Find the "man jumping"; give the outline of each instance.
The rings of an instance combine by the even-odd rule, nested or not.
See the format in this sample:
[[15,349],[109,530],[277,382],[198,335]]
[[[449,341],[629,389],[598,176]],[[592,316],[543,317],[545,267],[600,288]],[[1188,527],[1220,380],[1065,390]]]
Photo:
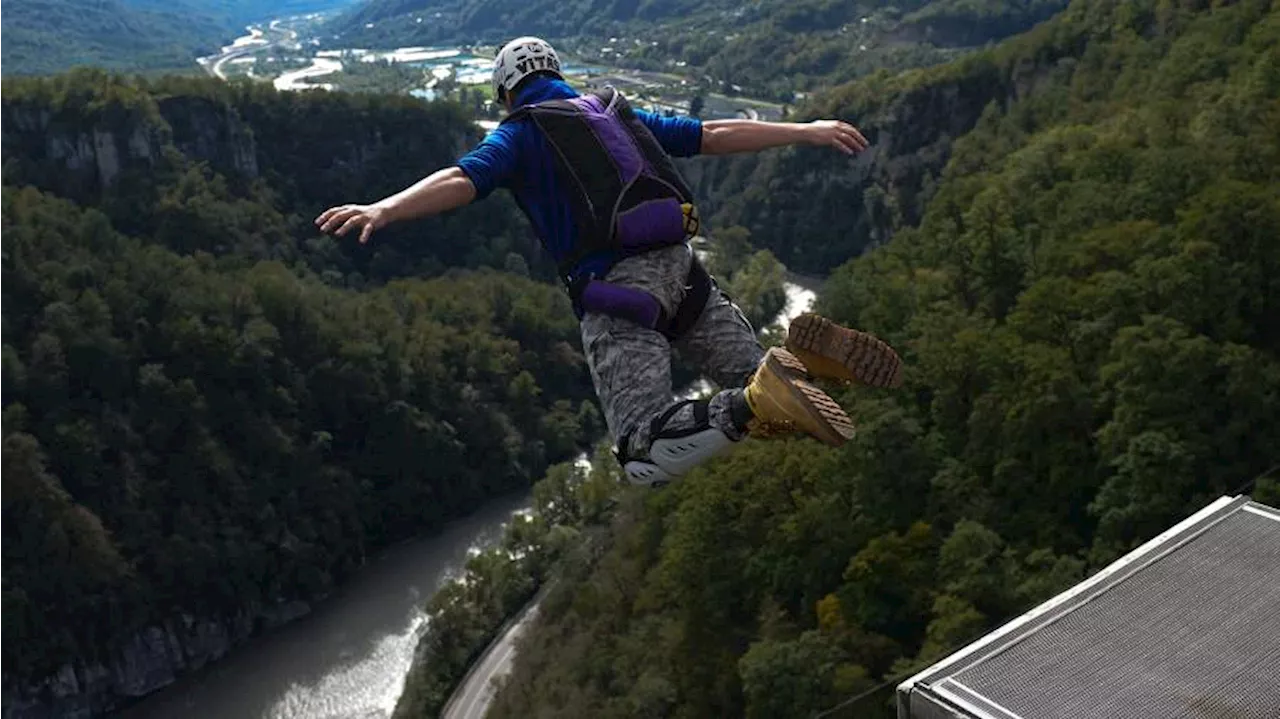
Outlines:
[[[838,120],[791,123],[665,117],[635,109],[613,88],[582,96],[564,81],[556,51],[542,39],[524,36],[504,46],[494,60],[493,88],[510,114],[480,144],[450,167],[437,171],[403,191],[369,205],[349,204],[328,209],[315,220],[322,231],[342,236],[357,228],[361,244],[386,224],[441,213],[484,198],[500,187],[509,190],[556,262],[581,324],[583,348],[619,461],[631,483],[662,486],[749,435],[775,436],[780,432],[803,432],[833,447],[853,436],[853,422],[836,402],[807,380],[818,377],[890,388],[901,384],[901,360],[891,347],[871,335],[845,328],[812,313],[792,321],[784,348],[764,350],[741,310],[722,292],[694,254],[690,242],[699,229],[693,195],[670,158],[758,151],[788,145],[828,146],[853,156],[868,145],[858,129]],[[675,345],[722,388],[709,400],[673,401],[670,352]]]

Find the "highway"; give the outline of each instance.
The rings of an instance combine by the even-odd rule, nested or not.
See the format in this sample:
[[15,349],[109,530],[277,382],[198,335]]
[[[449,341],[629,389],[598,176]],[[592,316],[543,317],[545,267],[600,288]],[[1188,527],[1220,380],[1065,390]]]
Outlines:
[[199,64],[208,72],[219,79],[226,80],[224,66],[235,59],[249,56],[257,52],[282,45],[293,47],[297,46],[298,34],[295,30],[281,27],[281,21],[277,19],[270,22],[265,32],[258,26],[249,27],[250,34],[236,39],[233,44],[222,48],[219,55],[198,59]]
[[510,671],[515,651],[515,642],[536,615],[541,601],[546,591],[545,587],[526,607],[518,618],[505,633],[491,644],[454,693],[442,712],[442,719],[483,719],[494,697],[493,680],[504,676]]

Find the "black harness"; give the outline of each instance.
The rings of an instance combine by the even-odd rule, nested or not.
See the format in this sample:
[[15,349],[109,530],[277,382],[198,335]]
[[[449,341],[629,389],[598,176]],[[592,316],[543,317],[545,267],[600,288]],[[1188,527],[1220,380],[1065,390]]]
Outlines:
[[586,312],[599,312],[627,319],[656,330],[673,339],[683,334],[698,320],[714,283],[695,255],[686,282],[690,290],[676,312],[668,316],[657,299],[647,292],[606,282],[594,275],[575,273],[579,264],[588,256],[608,252],[619,259],[687,242],[696,230],[688,219],[695,216],[691,191],[653,134],[635,115],[623,96],[610,87],[599,93],[529,105],[510,114],[503,123],[527,117],[539,128],[554,153],[556,170],[567,192],[578,234],[578,243],[557,267],[580,319]]

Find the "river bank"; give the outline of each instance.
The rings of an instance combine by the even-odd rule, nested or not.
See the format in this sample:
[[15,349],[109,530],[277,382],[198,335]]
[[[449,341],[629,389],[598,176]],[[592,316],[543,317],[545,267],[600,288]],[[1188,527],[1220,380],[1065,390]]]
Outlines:
[[272,719],[369,718],[389,716],[400,694],[416,643],[426,627],[423,606],[427,598],[459,574],[469,557],[499,541],[506,523],[530,507],[531,494],[526,492],[493,499],[478,511],[447,526],[441,533],[389,548],[309,614],[236,648],[226,657],[144,699],[118,714],[125,719],[214,718]]
[[492,680],[505,676],[510,670],[514,659],[515,643],[536,617],[539,606],[555,582],[550,582],[539,589],[538,593],[518,612],[500,627],[497,639],[489,645],[463,677],[457,690],[451,695],[442,712],[442,719],[464,719],[475,716],[481,716],[493,698],[495,687]]

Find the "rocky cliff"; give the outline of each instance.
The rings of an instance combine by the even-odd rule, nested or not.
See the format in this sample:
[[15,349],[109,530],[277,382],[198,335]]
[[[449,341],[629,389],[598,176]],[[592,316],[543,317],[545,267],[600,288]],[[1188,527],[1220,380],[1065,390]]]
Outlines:
[[[11,80],[4,89],[2,142],[5,186],[30,186],[104,211],[118,230],[183,251],[236,252],[258,259],[302,259],[319,272],[345,274],[345,283],[436,274],[451,266],[504,266],[508,253],[520,254],[536,277],[552,271],[514,205],[502,194],[481,205],[386,229],[368,252],[340,253],[333,238],[317,238],[310,220],[327,207],[348,202],[371,202],[400,190],[454,160],[483,136],[462,108],[404,97],[325,93],[280,93],[262,85],[226,84],[207,79],[132,80],[89,69],[42,80]],[[185,227],[192,216],[206,213],[208,199],[228,205],[247,202],[273,213],[270,219],[245,217],[242,227],[202,234]]]
[[249,608],[229,619],[200,619],[187,615],[144,629],[118,644],[102,660],[69,663],[43,681],[25,684],[5,678],[3,690],[4,719],[41,719],[52,716],[73,719],[100,716],[169,685],[179,677],[219,659],[260,632],[277,627],[306,615],[312,608],[307,602],[293,601],[270,607]]
[[[150,83],[111,76],[97,71],[80,71],[42,82],[15,81],[5,88],[3,108],[3,146],[6,184],[30,184],[82,203],[98,201],[131,173],[173,171],[189,164],[200,164],[236,183],[265,177],[285,185],[281,204],[333,201],[355,192],[361,197],[403,184],[450,160],[480,137],[480,130],[456,107],[427,105],[415,99],[346,95],[284,94],[258,86],[217,86],[206,80],[167,79]],[[106,87],[95,96],[84,97],[66,89],[97,81]]]

